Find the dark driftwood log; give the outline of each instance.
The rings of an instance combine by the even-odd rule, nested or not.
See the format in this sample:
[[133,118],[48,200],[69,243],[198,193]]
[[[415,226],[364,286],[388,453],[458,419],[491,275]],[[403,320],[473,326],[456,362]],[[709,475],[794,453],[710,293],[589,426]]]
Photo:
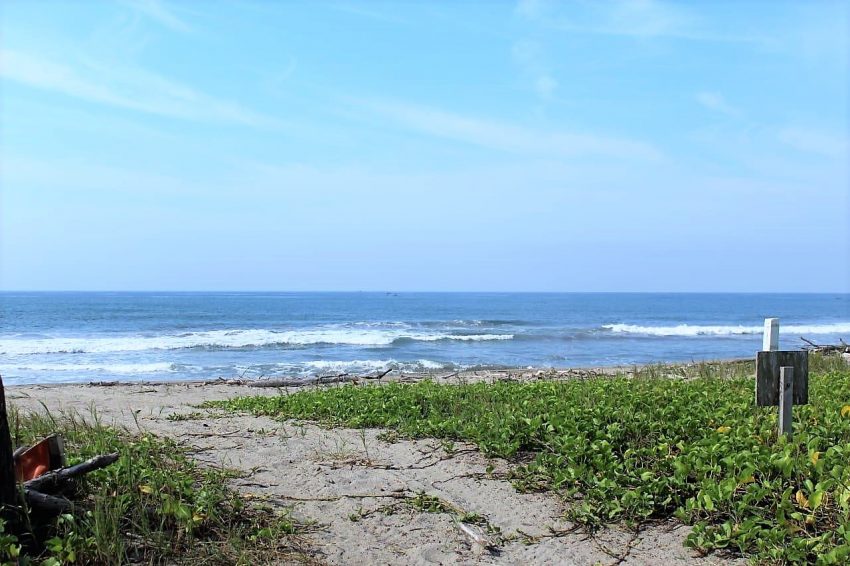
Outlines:
[[58,487],[65,481],[73,478],[107,466],[115,462],[119,457],[119,453],[112,453],[112,454],[96,456],[77,465],[49,472],[36,478],[24,482],[24,488],[37,491],[49,491]]
[[844,352],[849,346],[841,339],[839,339],[840,344],[836,345],[826,344],[818,344],[806,338],[801,336],[800,339],[809,345],[808,350],[813,352],[825,354]]
[[296,379],[287,379],[269,380],[257,381],[250,384],[251,387],[264,388],[291,387],[297,387],[319,383],[316,378],[302,380]]
[[31,507],[36,508],[54,513],[60,513],[69,511],[74,505],[67,499],[50,495],[31,489],[24,488],[24,493],[27,504]]
[[364,379],[381,379],[387,375],[395,369],[396,368],[390,368],[386,370],[377,374],[378,375],[370,375],[360,376]]
[[11,436],[8,423],[5,399],[5,392],[1,375],[0,377],[0,516],[11,524],[13,533],[17,517],[16,507],[18,502]]
[[391,372],[396,368],[391,368],[374,375],[351,375],[346,373],[302,379],[284,379],[253,381],[248,384],[252,387],[266,388],[273,387],[277,388],[286,387],[301,387],[311,385],[329,384],[351,382],[355,382],[359,380],[372,380],[376,379],[380,380]]
[[257,381],[250,384],[253,387],[298,387],[319,384],[330,384],[356,380],[358,378],[345,373],[332,376],[322,376],[313,378],[301,379],[285,379]]

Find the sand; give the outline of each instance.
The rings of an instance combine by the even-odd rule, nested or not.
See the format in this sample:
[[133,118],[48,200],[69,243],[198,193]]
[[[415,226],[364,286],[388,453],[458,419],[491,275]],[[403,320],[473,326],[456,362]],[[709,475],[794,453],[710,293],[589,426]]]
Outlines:
[[[449,453],[435,440],[396,440],[377,430],[326,429],[312,424],[248,416],[210,413],[191,407],[203,401],[243,395],[278,394],[278,390],[219,384],[183,384],[155,384],[7,386],[7,400],[22,410],[44,411],[42,403],[53,412],[73,410],[89,416],[94,408],[102,422],[176,438],[203,464],[229,466],[245,473],[232,485],[248,497],[290,509],[297,519],[314,524],[305,536],[318,562],[333,564],[536,564],[580,565],[601,564],[655,565],[745,563],[719,554],[701,557],[682,545],[689,528],[675,521],[646,528],[637,535],[615,525],[591,536],[564,520],[564,502],[552,494],[520,494],[504,477],[511,464],[503,460],[486,458],[471,445],[457,443]],[[432,513],[415,505],[415,498],[422,493],[442,509]],[[480,515],[479,524],[463,528],[459,518],[467,513]],[[185,420],[168,419],[169,415],[188,415]]]

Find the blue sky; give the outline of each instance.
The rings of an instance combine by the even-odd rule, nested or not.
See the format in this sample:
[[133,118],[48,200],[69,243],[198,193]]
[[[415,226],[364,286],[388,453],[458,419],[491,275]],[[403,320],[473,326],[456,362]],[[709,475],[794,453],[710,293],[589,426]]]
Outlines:
[[844,3],[814,2],[420,2],[11,2],[0,5],[0,288],[22,290],[459,290],[574,291],[850,291],[850,176],[848,164],[848,67],[850,11]]

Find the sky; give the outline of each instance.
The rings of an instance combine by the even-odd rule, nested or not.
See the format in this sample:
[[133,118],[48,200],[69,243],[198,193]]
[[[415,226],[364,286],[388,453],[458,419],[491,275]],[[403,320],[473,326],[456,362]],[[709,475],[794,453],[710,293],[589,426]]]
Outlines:
[[0,290],[240,290],[850,292],[850,7],[841,2],[545,2],[456,2],[40,1],[6,0],[0,4]]

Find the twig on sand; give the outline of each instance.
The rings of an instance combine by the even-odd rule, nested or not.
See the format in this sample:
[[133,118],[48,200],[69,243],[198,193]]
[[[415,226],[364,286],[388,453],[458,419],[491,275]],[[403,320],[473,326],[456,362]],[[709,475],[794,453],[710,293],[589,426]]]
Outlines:
[[618,553],[615,552],[602,543],[595,537],[591,536],[591,539],[597,547],[604,553],[605,553],[615,560],[608,566],[618,566],[624,562],[629,556],[638,541],[640,534],[639,530],[632,533],[632,535],[626,543],[625,549]]

